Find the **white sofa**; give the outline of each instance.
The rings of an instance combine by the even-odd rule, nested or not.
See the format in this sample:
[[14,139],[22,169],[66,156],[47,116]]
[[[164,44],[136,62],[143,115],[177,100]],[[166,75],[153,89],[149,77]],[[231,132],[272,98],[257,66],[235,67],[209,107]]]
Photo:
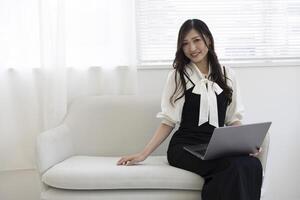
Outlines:
[[[201,190],[204,180],[196,174],[170,166],[166,158],[166,152],[170,136],[153,154],[140,164],[132,166],[117,166],[116,163],[120,156],[138,152],[142,150],[153,134],[161,121],[155,117],[160,110],[160,97],[146,96],[92,96],[77,99],[71,103],[64,121],[57,127],[40,134],[37,139],[37,162],[42,186],[41,199],[46,200],[140,200],[154,199],[159,200],[201,200]],[[265,169],[269,140],[267,136],[263,146],[263,152],[260,158]]]

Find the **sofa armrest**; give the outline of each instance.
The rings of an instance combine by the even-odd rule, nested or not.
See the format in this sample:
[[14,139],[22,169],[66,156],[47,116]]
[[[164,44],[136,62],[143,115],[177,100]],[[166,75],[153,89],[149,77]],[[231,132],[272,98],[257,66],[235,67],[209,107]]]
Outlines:
[[42,174],[48,169],[58,163],[73,155],[74,155],[72,140],[69,130],[70,129],[64,124],[52,129],[44,132],[39,135],[38,134],[36,146],[37,162],[38,171]]
[[263,167],[263,170],[265,173],[267,161],[269,149],[270,138],[269,133],[267,133],[264,140],[262,145],[261,148],[262,146],[262,151],[258,156],[258,157],[261,162]]

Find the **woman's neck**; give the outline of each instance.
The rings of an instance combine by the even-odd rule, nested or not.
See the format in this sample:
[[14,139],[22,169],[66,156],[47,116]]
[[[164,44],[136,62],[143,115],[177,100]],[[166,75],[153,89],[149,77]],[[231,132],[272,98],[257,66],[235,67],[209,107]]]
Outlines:
[[207,75],[208,75],[209,70],[209,66],[207,60],[208,59],[203,59],[201,62],[195,63],[197,67],[200,71],[202,74]]

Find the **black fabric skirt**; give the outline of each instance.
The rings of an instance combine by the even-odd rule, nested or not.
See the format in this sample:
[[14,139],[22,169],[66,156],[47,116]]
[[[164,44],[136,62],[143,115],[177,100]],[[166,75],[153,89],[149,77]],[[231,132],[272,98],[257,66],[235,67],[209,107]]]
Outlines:
[[262,166],[260,161],[256,157],[248,156],[241,156],[225,157],[220,159],[210,160],[202,160],[194,156],[183,149],[184,144],[177,144],[175,145],[170,145],[167,154],[169,164],[175,167],[193,172],[203,177],[205,181],[202,191],[202,200],[259,200],[260,198],[262,182]]

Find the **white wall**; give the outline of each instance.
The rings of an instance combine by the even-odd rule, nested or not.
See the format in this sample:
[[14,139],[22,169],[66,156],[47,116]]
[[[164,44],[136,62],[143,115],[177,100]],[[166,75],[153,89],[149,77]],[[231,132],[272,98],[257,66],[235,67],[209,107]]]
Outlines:
[[[300,133],[300,66],[288,67],[285,66],[281,67],[252,67],[234,68],[239,81],[243,99],[246,109],[245,123],[249,122],[272,121],[273,123],[270,129],[270,135],[271,139],[270,148],[270,152],[267,166],[265,199],[270,200],[279,200],[284,199],[293,200],[300,199],[300,190],[297,188],[300,181],[300,147],[299,143]],[[155,94],[160,95],[168,72],[168,70],[139,70],[139,94]]]

